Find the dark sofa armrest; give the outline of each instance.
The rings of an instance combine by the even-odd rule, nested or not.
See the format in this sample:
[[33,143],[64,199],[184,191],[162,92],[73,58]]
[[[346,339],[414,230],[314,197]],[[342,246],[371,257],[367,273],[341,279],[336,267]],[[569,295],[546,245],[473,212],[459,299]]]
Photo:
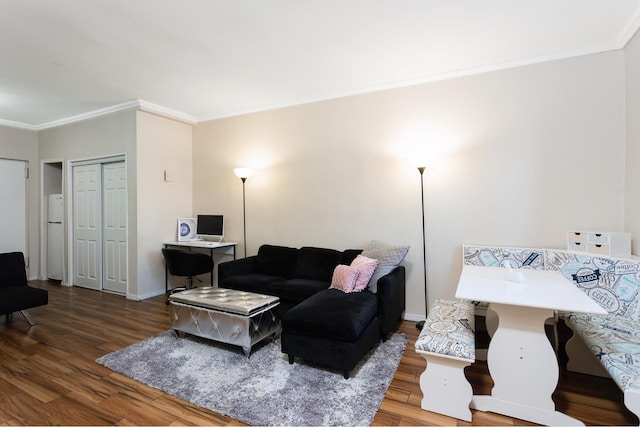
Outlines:
[[227,278],[233,276],[246,274],[253,273],[255,268],[255,262],[258,256],[252,256],[240,259],[226,262],[218,264],[218,285]]
[[378,314],[380,321],[380,330],[382,339],[386,340],[388,334],[394,330],[405,309],[406,303],[406,294],[405,271],[404,266],[398,266],[395,270],[379,279],[377,283],[378,307]]

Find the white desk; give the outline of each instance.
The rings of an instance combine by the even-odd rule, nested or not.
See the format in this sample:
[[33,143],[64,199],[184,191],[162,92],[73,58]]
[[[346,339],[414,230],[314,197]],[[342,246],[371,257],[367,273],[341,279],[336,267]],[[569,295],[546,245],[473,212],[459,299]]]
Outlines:
[[[210,249],[210,255],[213,259],[214,252],[228,254],[232,255],[234,260],[236,259],[236,250],[237,242],[215,242],[203,240],[190,240],[186,241],[172,241],[164,242],[164,247],[184,247],[192,250],[193,248],[206,249]],[[165,263],[165,292],[168,296],[169,291],[168,286],[168,270]],[[211,285],[213,288],[214,280],[213,273],[211,276]]]
[[520,283],[505,280],[507,269],[497,267],[463,266],[455,298],[490,302],[490,308],[498,314],[499,325],[489,345],[487,364],[494,383],[491,395],[475,395],[470,406],[477,410],[494,412],[545,425],[584,425],[583,423],[556,410],[551,396],[558,384],[559,370],[555,353],[545,333],[544,324],[546,319],[554,316],[554,310],[607,314],[605,310],[558,272],[521,269],[525,279]]

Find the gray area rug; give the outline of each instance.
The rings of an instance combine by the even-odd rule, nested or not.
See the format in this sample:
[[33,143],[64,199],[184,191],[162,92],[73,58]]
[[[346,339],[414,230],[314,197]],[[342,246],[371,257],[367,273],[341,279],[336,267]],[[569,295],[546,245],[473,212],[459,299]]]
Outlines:
[[98,363],[124,375],[184,400],[251,425],[277,425],[310,426],[330,425],[351,426],[370,425],[398,366],[408,340],[404,334],[393,334],[387,341],[376,346],[352,371],[350,379],[345,380],[341,372],[312,365],[297,358],[293,365],[289,365],[287,355],[281,353],[279,339],[255,346],[248,360],[240,348],[213,342],[188,335],[178,339],[170,330],[140,342],[97,359]]

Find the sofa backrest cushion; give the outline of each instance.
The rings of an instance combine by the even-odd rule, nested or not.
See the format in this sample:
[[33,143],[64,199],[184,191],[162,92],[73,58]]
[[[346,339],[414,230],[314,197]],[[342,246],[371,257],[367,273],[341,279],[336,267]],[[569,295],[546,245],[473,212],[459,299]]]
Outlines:
[[0,253],[0,287],[21,286],[27,286],[26,268],[25,267],[24,256],[22,252]]
[[293,278],[296,271],[296,265],[298,249],[289,247],[270,245],[262,245],[258,251],[255,263],[255,269],[256,273],[280,277],[288,279]]
[[295,277],[298,278],[331,282],[334,269],[341,261],[341,252],[333,249],[310,247],[303,247],[298,250],[297,264]]
[[620,259],[561,251],[551,250],[544,250],[545,269],[558,271],[567,279],[575,284],[611,314],[634,320],[639,320],[640,316],[640,261]]
[[362,253],[362,249],[345,249],[341,254],[341,259],[340,264],[349,265],[350,265],[357,256],[358,255]]

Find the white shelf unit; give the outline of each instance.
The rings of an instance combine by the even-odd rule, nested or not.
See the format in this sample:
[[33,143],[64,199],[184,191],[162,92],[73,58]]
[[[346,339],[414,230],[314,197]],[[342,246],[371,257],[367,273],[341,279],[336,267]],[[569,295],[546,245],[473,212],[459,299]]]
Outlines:
[[570,231],[567,234],[567,250],[577,252],[617,257],[631,257],[631,238],[630,233],[618,232],[571,231]]

